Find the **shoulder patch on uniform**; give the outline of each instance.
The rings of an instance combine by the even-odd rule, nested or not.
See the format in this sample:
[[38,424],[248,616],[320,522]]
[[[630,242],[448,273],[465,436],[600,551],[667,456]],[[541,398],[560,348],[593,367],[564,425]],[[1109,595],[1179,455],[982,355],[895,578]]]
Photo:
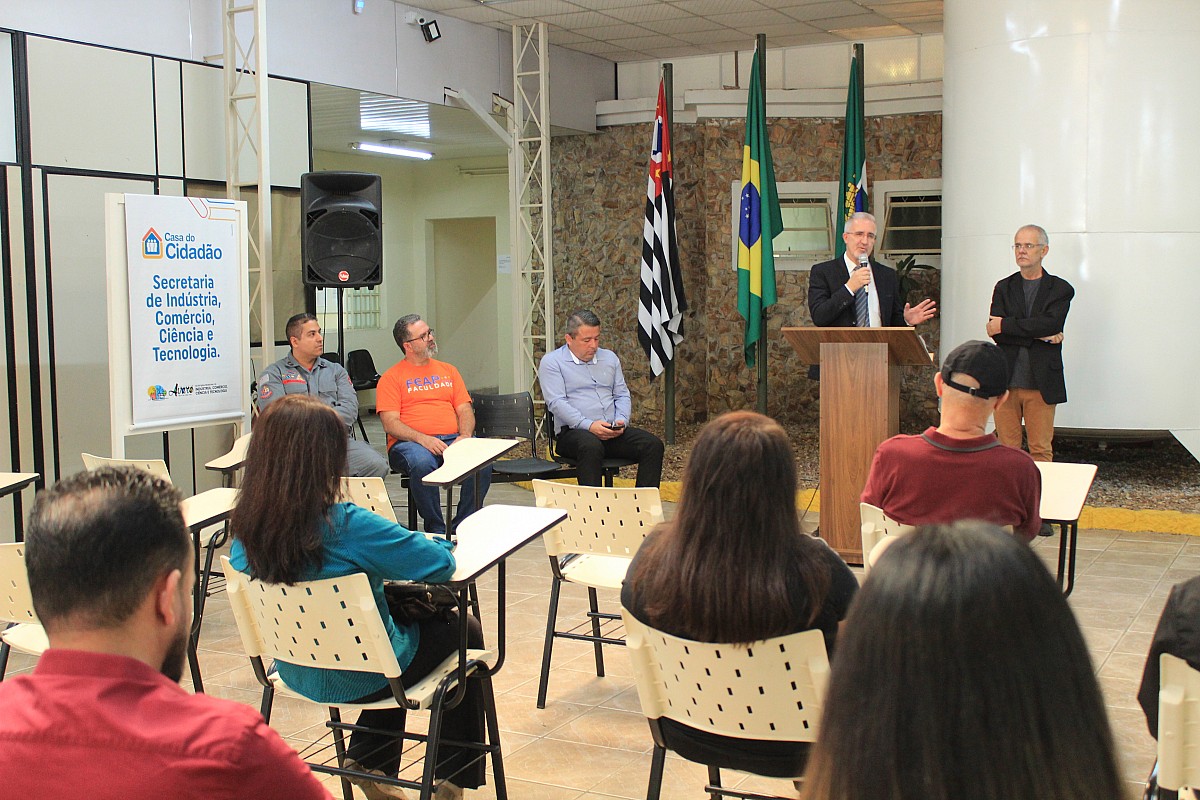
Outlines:
[[263,383],[260,383],[258,391],[258,395],[260,399],[267,399],[272,396],[272,392],[269,386]]

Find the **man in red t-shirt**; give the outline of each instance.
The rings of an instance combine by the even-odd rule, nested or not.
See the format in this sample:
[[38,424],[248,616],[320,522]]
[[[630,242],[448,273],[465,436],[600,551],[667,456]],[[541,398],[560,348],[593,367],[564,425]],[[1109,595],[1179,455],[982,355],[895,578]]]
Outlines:
[[186,662],[195,578],[191,537],[183,522],[179,494],[168,482],[135,468],[103,468],[70,476],[38,494],[29,520],[24,556],[32,602],[50,642],[32,673],[9,676],[0,686],[0,785],[9,798],[53,798],[83,796],[97,800],[162,797],[177,800],[204,800],[215,797],[252,800],[330,800],[330,796],[295,752],[251,705],[187,691],[178,684]]
[[[400,317],[394,326],[393,335],[405,357],[381,376],[376,391],[376,408],[386,434],[389,462],[393,468],[410,476],[417,509],[428,533],[444,533],[446,529],[437,487],[423,485],[422,478],[442,465],[442,454],[449,445],[460,439],[474,436],[475,420],[471,398],[459,373],[453,366],[435,359],[436,347],[433,329],[417,314]],[[462,485],[455,525],[482,505],[491,481],[491,466],[479,471],[477,503],[475,496],[475,480],[468,480]]]
[[951,351],[933,382],[942,403],[940,423],[919,435],[897,435],[878,446],[861,500],[882,509],[890,518],[907,525],[948,523],[964,519],[979,519],[999,525],[1012,525],[1016,534],[1029,541],[1040,531],[1040,474],[1029,454],[1000,443],[995,434],[984,433],[989,418],[1008,397],[1008,365],[1002,350],[991,342],[969,341]]

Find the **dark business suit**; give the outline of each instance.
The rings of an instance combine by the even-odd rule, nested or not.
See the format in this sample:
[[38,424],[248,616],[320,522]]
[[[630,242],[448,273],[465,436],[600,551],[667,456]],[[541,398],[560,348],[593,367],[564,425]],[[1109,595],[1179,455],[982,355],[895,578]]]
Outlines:
[[[808,304],[813,325],[823,327],[851,327],[857,325],[854,296],[844,287],[849,278],[845,258],[839,257],[832,260],[816,264],[810,269]],[[885,327],[900,327],[907,326],[904,316],[905,298],[901,296],[898,278],[895,270],[872,259],[870,263],[875,289],[878,295],[880,312],[880,324]],[[815,379],[819,377],[819,368],[814,364],[809,371],[809,377]]]
[[1051,344],[1040,340],[1064,331],[1065,323],[1074,294],[1074,289],[1068,282],[1043,270],[1043,277],[1034,298],[1032,311],[1027,314],[1022,277],[1019,271],[996,283],[991,303],[990,315],[1003,318],[1001,332],[991,337],[1004,352],[1011,372],[1016,361],[1020,348],[1028,348],[1032,377],[1045,403],[1052,405],[1067,402],[1061,344]]

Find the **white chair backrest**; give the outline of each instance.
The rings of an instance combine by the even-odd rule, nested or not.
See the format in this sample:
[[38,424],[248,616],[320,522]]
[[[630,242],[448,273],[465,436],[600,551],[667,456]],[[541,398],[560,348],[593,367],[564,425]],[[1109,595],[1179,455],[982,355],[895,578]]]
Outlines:
[[743,645],[700,643],[668,635],[641,623],[622,607],[629,653],[643,713],[650,719],[665,717],[695,728],[727,736],[782,741],[815,741],[829,676],[829,665],[823,634],[817,629]]
[[553,557],[573,553],[615,556],[632,558],[646,535],[664,519],[661,497],[658,488],[614,488],[579,486],[535,479],[533,483],[536,506],[544,508],[556,508],[567,512],[568,518],[543,536],[548,555]]
[[171,477],[165,461],[161,459],[122,459],[98,456],[87,453],[81,453],[84,468],[89,471],[106,466],[118,467],[129,466],[141,469],[165,480],[171,483]]
[[248,657],[269,657],[303,666],[379,673],[389,678],[399,678],[401,671],[366,576],[362,573],[289,585],[263,583],[233,568],[225,555],[221,560],[234,617]]
[[1159,724],[1158,731],[1158,783],[1161,788],[1175,790],[1185,787],[1200,786],[1200,684],[1200,674],[1183,659],[1165,653],[1160,656]]
[[239,468],[245,463],[252,434],[245,433],[234,440],[229,451],[213,459],[205,464],[206,468],[213,470],[230,470]]
[[24,558],[25,548],[24,543],[0,543],[0,620],[17,623],[38,623],[31,596]]
[[899,523],[889,517],[879,508],[867,503],[860,503],[860,512],[863,562],[864,574],[868,573],[878,555],[871,557],[876,548],[886,537],[902,535],[913,531],[916,526],[904,525]]
[[383,478],[375,477],[341,477],[341,493],[344,500],[371,511],[393,522],[399,523],[389,497]]

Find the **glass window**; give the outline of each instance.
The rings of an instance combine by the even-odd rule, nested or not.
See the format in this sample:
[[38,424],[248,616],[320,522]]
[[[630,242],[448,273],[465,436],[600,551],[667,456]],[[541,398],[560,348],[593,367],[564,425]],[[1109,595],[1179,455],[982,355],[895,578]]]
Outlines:
[[[344,330],[374,330],[380,327],[381,294],[378,286],[343,290],[343,322]],[[316,290],[316,312],[322,329],[327,335],[338,330],[337,307],[337,290],[333,288]]]
[[888,254],[939,254],[941,250],[942,211],[940,194],[889,194],[885,196],[886,208],[883,239],[879,250]]
[[801,257],[808,259],[829,255],[833,252],[832,243],[832,218],[829,200],[826,196],[780,196],[780,209],[784,227],[782,232],[774,239],[774,252],[777,257]]

